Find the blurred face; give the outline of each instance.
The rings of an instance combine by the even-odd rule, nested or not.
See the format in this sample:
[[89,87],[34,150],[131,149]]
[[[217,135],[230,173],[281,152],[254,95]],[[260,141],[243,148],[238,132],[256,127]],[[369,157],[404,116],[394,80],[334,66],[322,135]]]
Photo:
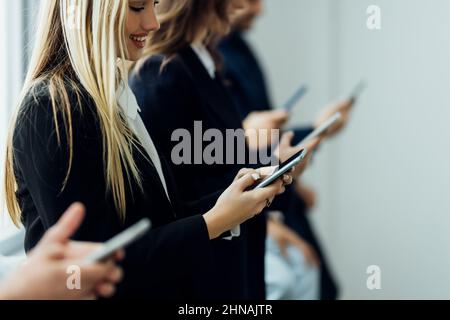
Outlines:
[[228,9],[227,7],[227,12],[229,16],[233,16],[235,14],[240,10],[242,10],[245,8],[246,4],[246,0],[229,0]]
[[238,11],[232,22],[235,29],[246,31],[251,29],[256,19],[262,14],[263,10],[263,5],[262,0],[245,0],[245,5],[243,9]]
[[142,57],[149,33],[153,31],[158,30],[160,26],[155,13],[155,6],[160,2],[153,0],[128,0],[128,10],[126,20],[125,30],[126,44],[128,52],[127,60],[136,61]]
[[226,19],[221,19],[216,16],[211,17],[211,21],[207,24],[210,26],[210,30],[217,34],[221,35],[225,35],[230,32],[232,26],[232,22],[235,16],[237,16],[239,12],[245,8],[245,4],[246,0],[227,0],[226,15],[227,15]]

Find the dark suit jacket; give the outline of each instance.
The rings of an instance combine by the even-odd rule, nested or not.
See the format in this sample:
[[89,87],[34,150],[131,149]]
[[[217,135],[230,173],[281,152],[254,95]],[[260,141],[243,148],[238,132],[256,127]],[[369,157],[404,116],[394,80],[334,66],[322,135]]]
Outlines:
[[[186,129],[194,137],[194,121],[202,121],[203,131],[210,129],[218,130],[224,135],[227,129],[242,129],[242,121],[226,88],[219,73],[212,79],[195,53],[190,47],[186,47],[162,67],[165,57],[161,56],[154,56],[146,60],[130,79],[130,85],[134,92],[142,109],[144,122],[166,157],[170,157],[173,149],[179,142],[170,142],[173,131],[180,128]],[[218,276],[217,291],[223,294],[219,297],[237,299],[245,298],[256,299],[264,299],[264,255],[265,217],[261,215],[242,225],[242,236],[229,241],[220,240],[215,242],[215,253]],[[172,164],[172,169],[183,200],[188,201],[201,197],[208,192],[227,187],[242,167],[253,167],[249,164],[220,164],[176,165]],[[273,206],[283,206],[282,198],[279,198]],[[194,147],[191,155],[200,153]],[[253,258],[259,262],[253,263]],[[226,155],[226,149],[222,152]]]
[[32,249],[51,226],[55,224],[68,206],[77,200],[86,206],[87,212],[84,222],[74,237],[76,240],[104,242],[144,217],[150,218],[154,228],[140,240],[128,248],[124,264],[125,278],[119,287],[117,297],[144,297],[160,299],[209,298],[205,293],[212,279],[207,276],[212,254],[207,227],[200,212],[184,214],[178,200],[166,165],[164,169],[171,198],[171,203],[167,198],[158,175],[153,165],[138,150],[134,148],[134,157],[142,178],[142,191],[132,179],[126,190],[127,207],[125,220],[121,221],[115,208],[110,193],[106,190],[103,156],[104,152],[98,120],[93,101],[84,91],[79,104],[74,92],[69,87],[73,128],[73,159],[71,171],[66,186],[62,188],[68,165],[68,146],[66,142],[66,133],[60,113],[58,113],[61,137],[59,145],[57,139],[48,89],[46,82],[41,82],[36,85],[23,102],[14,135],[14,162],[18,185],[17,193],[26,230],[26,250]]
[[[234,32],[223,40],[218,47],[223,57],[224,71],[224,76],[229,87],[233,99],[242,119],[246,118],[248,114],[254,111],[266,111],[273,110],[273,105],[270,98],[264,74],[255,54],[239,32]],[[295,135],[293,142],[294,144],[298,143],[310,133],[314,129],[311,127],[298,127],[293,130]]]

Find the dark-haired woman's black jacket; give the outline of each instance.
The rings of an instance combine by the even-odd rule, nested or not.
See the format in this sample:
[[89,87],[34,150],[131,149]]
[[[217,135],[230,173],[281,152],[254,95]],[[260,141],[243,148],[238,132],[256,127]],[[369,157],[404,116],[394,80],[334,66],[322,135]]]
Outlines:
[[[142,110],[143,120],[156,143],[166,158],[171,158],[172,152],[179,142],[171,140],[174,131],[181,128],[187,130],[192,138],[192,157],[200,155],[194,144],[199,142],[195,129],[195,122],[201,122],[203,133],[210,129],[221,131],[225,141],[227,130],[242,130],[242,120],[218,72],[213,80],[191,47],[187,46],[168,62],[160,55],[150,57],[139,66],[130,80],[130,86],[134,92]],[[216,275],[215,291],[220,293],[219,298],[232,299],[265,299],[264,276],[264,249],[266,226],[264,214],[243,224],[241,236],[232,240],[219,240],[214,242],[214,251]],[[220,189],[229,184],[242,167],[257,167],[262,165],[247,163],[240,164],[235,160],[233,164],[223,163],[208,164],[204,162],[200,164],[188,163],[180,165],[170,161],[176,183],[180,191],[180,197],[185,201],[192,201],[210,192]],[[224,156],[229,155],[230,151],[225,148],[222,152]],[[204,142],[203,148],[211,143]]]

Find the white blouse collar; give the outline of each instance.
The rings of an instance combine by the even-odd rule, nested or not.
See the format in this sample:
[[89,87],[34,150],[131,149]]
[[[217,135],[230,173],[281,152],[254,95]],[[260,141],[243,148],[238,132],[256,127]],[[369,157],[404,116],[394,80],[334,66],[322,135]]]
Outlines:
[[197,55],[206,69],[211,78],[215,78],[216,68],[216,66],[213,58],[210,53],[204,45],[199,43],[193,43],[192,42],[191,47]]
[[138,105],[137,100],[134,94],[127,84],[126,86],[122,81],[119,86],[118,90],[116,94],[118,103],[124,112],[127,117],[133,120],[135,120],[138,114],[138,112],[142,112],[141,111]]

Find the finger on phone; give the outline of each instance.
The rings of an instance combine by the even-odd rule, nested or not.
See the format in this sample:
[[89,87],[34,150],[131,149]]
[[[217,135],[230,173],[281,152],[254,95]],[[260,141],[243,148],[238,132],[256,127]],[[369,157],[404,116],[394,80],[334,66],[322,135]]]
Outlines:
[[246,190],[255,184],[261,178],[260,174],[256,172],[256,170],[253,171],[248,173],[239,179],[235,182],[238,186],[241,191],[245,191]]

